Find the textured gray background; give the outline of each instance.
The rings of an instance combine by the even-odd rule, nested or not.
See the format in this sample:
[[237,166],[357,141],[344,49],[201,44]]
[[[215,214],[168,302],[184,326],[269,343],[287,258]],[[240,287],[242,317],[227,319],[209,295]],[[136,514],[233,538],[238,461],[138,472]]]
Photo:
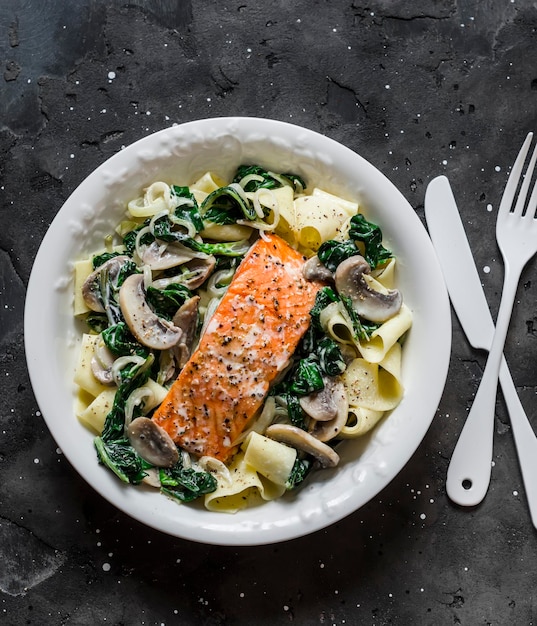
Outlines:
[[[338,140],[370,161],[396,184],[422,219],[425,185],[438,174],[449,175],[493,313],[497,310],[504,268],[494,239],[495,213],[509,169],[527,131],[537,129],[536,2],[525,0],[471,0],[394,2],[349,0],[132,2],[3,0],[0,7],[0,513],[0,624],[146,624],[352,624],[356,625],[534,624],[537,540],[530,520],[508,420],[500,395],[497,405],[494,466],[489,494],[481,506],[466,511],[451,504],[445,493],[446,467],[482,373],[485,356],[470,349],[454,317],[452,360],[444,396],[427,437],[399,476],[366,507],[322,532],[279,545],[240,549],[199,545],[160,534],[129,519],[97,495],[67,463],[48,432],[30,388],[23,348],[24,293],[38,245],[63,201],[95,167],[128,143],[172,124],[215,115],[254,115],[294,122]],[[535,263],[531,262],[523,275],[506,349],[519,393],[530,418],[535,419],[537,339]]]

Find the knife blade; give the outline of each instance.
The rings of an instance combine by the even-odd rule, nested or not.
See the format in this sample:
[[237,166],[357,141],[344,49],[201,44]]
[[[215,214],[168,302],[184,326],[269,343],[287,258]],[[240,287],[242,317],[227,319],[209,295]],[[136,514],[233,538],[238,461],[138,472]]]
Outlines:
[[[494,324],[449,181],[446,176],[440,176],[429,182],[425,197],[425,213],[430,236],[442,269],[453,307],[470,344],[475,348],[489,350],[494,334]],[[520,401],[505,359],[502,357],[499,377],[510,418],[522,475],[533,525],[537,528],[537,481],[531,479],[537,475],[537,440]],[[489,478],[481,485],[465,485],[465,476],[461,475],[448,477],[447,485],[450,498],[458,504],[469,506],[477,504],[484,498],[489,485],[492,457],[492,434],[483,433],[485,444],[489,449],[483,457],[490,460],[487,468],[482,468]]]

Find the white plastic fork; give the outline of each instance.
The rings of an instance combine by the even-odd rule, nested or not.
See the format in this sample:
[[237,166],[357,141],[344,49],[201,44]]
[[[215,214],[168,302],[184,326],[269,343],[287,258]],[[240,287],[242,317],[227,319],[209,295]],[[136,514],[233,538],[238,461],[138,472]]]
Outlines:
[[490,483],[493,447],[494,417],[500,364],[518,285],[522,271],[527,263],[537,252],[537,221],[535,213],[537,208],[537,183],[534,187],[526,209],[526,201],[537,158],[537,145],[534,150],[522,182],[516,203],[513,208],[516,192],[522,179],[523,167],[534,135],[529,132],[514,164],[501,200],[496,223],[496,238],[503,258],[505,269],[502,296],[498,313],[495,332],[483,376],[471,408],[454,450],[448,470],[446,485],[448,495],[457,505],[472,506],[479,504],[485,496]]

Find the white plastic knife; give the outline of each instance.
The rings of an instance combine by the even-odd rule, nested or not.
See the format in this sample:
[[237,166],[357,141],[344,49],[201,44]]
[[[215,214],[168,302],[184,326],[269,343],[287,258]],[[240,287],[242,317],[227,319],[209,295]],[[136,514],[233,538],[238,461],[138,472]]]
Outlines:
[[[477,349],[489,350],[494,334],[494,325],[449,181],[445,176],[439,176],[429,183],[425,197],[425,213],[430,235],[440,262],[452,304],[470,344]],[[521,404],[505,359],[502,357],[499,377],[510,418],[533,525],[537,528],[537,439]],[[448,469],[448,476],[446,485],[449,497],[458,504],[466,506],[476,505],[485,497],[490,481],[493,446],[493,432],[482,434],[482,443],[472,462],[474,466],[466,471],[458,467]]]

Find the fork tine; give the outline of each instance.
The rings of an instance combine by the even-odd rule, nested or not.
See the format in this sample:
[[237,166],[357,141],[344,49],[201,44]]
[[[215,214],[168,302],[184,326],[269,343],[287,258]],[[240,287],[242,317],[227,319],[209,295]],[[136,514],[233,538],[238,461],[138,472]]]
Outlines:
[[533,133],[529,132],[516,159],[510,174],[503,194],[498,211],[498,216],[505,213],[509,213],[513,203],[516,191],[522,172],[524,163],[533,137]]
[[[537,202],[537,181],[536,181],[533,188],[526,212],[526,216],[536,218]],[[536,150],[537,152],[537,145]]]
[[[513,211],[513,214],[518,217],[522,216],[531,181],[535,167],[535,165],[537,158],[537,144],[534,149],[524,177],[523,183],[519,193],[516,205]],[[528,213],[530,214],[534,213],[534,210]]]

